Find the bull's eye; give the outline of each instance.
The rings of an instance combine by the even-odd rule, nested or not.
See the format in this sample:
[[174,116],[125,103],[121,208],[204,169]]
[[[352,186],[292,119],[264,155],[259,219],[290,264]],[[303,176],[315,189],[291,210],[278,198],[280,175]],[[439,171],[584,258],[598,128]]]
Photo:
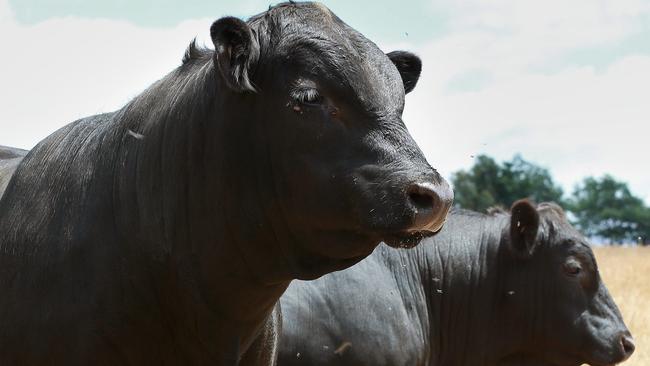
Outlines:
[[319,105],[323,102],[323,98],[320,94],[317,89],[313,88],[298,88],[292,92],[293,99],[302,104],[307,105]]
[[568,260],[564,265],[564,272],[568,275],[572,276],[576,276],[580,274],[582,270],[581,266],[579,262],[575,260]]

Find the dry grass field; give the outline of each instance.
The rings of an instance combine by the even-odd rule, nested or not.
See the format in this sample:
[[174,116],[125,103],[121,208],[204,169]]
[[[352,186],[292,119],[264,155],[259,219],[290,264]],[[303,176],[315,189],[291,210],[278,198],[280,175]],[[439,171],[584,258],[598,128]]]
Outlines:
[[619,307],[627,324],[635,338],[636,350],[632,357],[622,365],[627,366],[650,366],[650,277],[650,247],[636,247],[632,248],[616,247],[599,247],[594,249],[601,274],[606,284]]

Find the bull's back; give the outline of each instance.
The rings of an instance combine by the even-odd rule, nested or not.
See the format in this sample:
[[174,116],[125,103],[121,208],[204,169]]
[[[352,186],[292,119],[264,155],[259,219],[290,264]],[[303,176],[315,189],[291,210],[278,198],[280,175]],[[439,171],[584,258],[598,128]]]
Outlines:
[[16,158],[22,158],[29,152],[26,150],[15,148],[4,146],[0,146],[0,162],[4,160],[8,160]]
[[0,146],[0,198],[2,197],[5,190],[12,176],[19,164],[27,153],[29,151],[4,146]]

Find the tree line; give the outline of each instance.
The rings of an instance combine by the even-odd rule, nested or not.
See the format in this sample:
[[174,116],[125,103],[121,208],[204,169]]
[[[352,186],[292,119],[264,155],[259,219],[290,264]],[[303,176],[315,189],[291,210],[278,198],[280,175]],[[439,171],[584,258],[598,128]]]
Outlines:
[[632,193],[627,184],[609,175],[598,177],[585,177],[568,195],[554,181],[548,169],[523,159],[522,155],[515,155],[512,160],[499,163],[489,156],[479,155],[471,169],[454,172],[451,179],[455,188],[455,204],[459,207],[483,212],[491,207],[509,207],[514,201],[526,197],[536,202],[552,201],[561,205],[568,213],[569,219],[587,236],[611,243],[633,243],[650,244],[650,209],[643,200]]

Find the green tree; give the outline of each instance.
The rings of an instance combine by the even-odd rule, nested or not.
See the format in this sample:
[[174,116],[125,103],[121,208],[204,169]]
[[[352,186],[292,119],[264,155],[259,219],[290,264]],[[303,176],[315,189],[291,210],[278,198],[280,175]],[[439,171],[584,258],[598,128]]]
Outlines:
[[451,176],[455,189],[455,201],[457,206],[478,211],[484,211],[488,208],[494,206],[510,207],[513,202],[522,198],[529,198],[537,202],[548,201],[554,201],[561,204],[563,192],[561,188],[555,184],[548,170],[525,160],[519,155],[515,155],[512,160],[499,164],[491,157],[484,155],[478,155],[474,165],[467,171],[458,171]]
[[587,177],[575,189],[572,197],[569,201],[569,208],[575,217],[577,226],[588,236],[594,236],[604,238],[614,243],[633,242],[639,241],[647,243],[650,239],[650,208],[646,207],[642,199],[635,196],[631,193],[626,183],[618,181],[611,176],[607,175],[600,178]]

